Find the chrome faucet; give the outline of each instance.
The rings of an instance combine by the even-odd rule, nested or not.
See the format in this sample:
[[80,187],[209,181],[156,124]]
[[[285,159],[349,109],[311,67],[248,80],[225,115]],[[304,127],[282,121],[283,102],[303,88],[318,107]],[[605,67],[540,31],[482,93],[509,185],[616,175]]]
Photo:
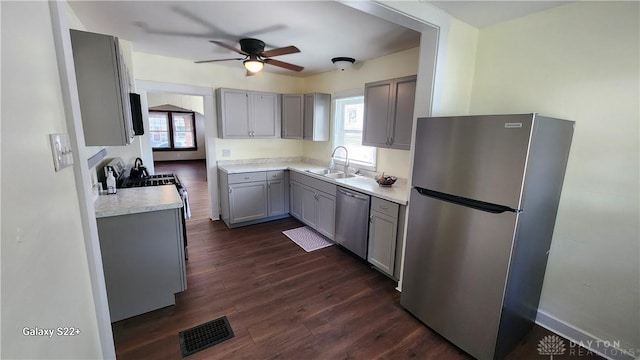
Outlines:
[[329,171],[333,171],[335,167],[334,158],[336,151],[340,148],[344,149],[345,154],[344,173],[348,173],[349,162],[348,157],[348,151],[346,147],[342,146],[336,146],[333,151],[331,155],[331,159],[329,167]]

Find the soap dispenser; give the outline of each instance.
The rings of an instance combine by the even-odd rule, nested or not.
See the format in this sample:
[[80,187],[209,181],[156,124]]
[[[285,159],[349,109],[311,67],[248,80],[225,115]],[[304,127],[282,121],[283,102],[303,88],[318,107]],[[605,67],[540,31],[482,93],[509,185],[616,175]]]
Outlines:
[[110,166],[108,169],[108,174],[106,180],[107,190],[107,194],[116,194],[116,180],[113,174],[113,170]]

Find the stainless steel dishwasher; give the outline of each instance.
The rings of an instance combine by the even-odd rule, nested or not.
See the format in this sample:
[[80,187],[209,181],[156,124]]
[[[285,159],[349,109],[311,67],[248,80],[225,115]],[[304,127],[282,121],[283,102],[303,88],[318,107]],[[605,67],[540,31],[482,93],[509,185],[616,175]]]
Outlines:
[[334,241],[362,258],[366,260],[368,243],[370,196],[340,187],[337,188],[336,207],[335,236]]

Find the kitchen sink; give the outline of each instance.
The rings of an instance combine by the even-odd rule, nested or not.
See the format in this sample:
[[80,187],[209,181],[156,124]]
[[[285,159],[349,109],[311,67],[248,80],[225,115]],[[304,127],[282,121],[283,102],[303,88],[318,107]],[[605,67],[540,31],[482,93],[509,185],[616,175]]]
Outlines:
[[320,175],[329,176],[334,175],[343,174],[343,172],[338,170],[325,168],[327,169],[308,170],[306,171],[308,172]]
[[325,177],[328,177],[336,179],[357,177],[356,176],[356,175],[348,173],[341,172],[337,173],[334,173],[324,174]]

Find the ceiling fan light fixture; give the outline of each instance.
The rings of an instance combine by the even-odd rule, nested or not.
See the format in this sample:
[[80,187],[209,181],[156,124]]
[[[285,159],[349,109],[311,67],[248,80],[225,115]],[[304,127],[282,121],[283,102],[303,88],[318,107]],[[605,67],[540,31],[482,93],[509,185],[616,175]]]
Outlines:
[[264,64],[262,61],[255,59],[248,59],[243,62],[244,65],[246,69],[250,72],[255,73],[261,71],[263,68]]
[[348,68],[349,68],[354,64],[355,60],[354,58],[346,57],[337,57],[330,59],[333,63],[339,70],[343,71]]

